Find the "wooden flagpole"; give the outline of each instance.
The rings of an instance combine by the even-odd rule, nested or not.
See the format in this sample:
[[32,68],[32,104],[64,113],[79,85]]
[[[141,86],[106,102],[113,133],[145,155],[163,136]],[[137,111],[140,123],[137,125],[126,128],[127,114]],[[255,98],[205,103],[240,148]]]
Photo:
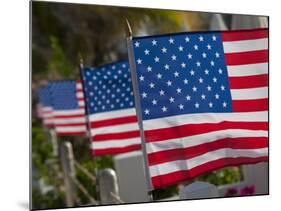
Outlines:
[[135,102],[136,112],[138,119],[138,124],[140,129],[141,139],[142,150],[144,161],[144,167],[148,192],[149,198],[152,202],[153,200],[152,190],[153,190],[151,181],[148,167],[148,163],[146,149],[144,133],[142,121],[142,117],[141,115],[139,95],[137,83],[136,65],[134,59],[134,55],[132,37],[132,30],[129,22],[127,18],[126,19],[126,23],[127,27],[126,28],[126,32],[127,44],[129,61],[133,87]]

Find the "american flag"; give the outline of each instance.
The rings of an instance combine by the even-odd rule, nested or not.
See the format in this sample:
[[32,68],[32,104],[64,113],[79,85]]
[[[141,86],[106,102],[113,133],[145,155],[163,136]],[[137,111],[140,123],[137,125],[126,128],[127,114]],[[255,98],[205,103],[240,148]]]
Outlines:
[[85,110],[83,93],[82,89],[82,85],[80,81],[70,80],[64,81],[54,81],[50,82],[50,88],[52,100],[53,116],[53,120],[55,131],[58,136],[81,136],[86,135],[87,130],[86,125]]
[[43,125],[47,127],[52,127],[53,125],[53,111],[52,106],[50,89],[50,85],[45,85],[47,86],[43,86],[38,89],[38,94],[39,102],[37,105],[37,116],[43,120]]
[[140,110],[145,143],[148,169],[152,190],[176,184],[212,170],[230,166],[268,161],[268,29],[256,29],[252,30],[213,32],[195,32],[133,38],[130,44],[134,54],[129,51],[132,61],[133,73],[136,78],[136,86],[139,90],[137,96],[140,102]]
[[141,149],[141,144],[139,130],[134,103],[134,98],[128,61],[123,62],[118,62],[95,68],[83,68],[82,71],[83,84],[86,101],[86,105],[88,113],[89,124],[92,141],[92,151],[93,155],[97,155],[116,154],[139,150]]

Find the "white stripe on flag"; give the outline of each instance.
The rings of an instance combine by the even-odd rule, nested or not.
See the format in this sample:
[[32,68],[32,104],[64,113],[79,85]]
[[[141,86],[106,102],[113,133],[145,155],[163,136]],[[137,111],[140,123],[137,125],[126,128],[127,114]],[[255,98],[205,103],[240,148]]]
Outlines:
[[84,106],[85,106],[85,102],[83,100],[79,100],[78,103],[79,107]]
[[248,100],[261,99],[268,98],[268,87],[261,87],[259,88],[240,89],[231,89],[231,95],[233,100]]
[[85,113],[84,109],[74,109],[70,110],[58,110],[54,111],[54,115],[57,116],[61,116],[59,115],[65,116],[63,115],[67,116],[70,115],[68,116],[73,115],[83,115]]
[[66,133],[67,132],[84,132],[86,131],[86,127],[84,126],[56,126],[55,128],[56,132],[62,133],[62,132]]
[[77,98],[83,98],[84,97],[83,92],[77,92],[76,95]]
[[74,117],[76,118],[72,117],[74,118],[54,118],[54,124],[64,124],[79,123],[85,123],[86,121],[85,122],[85,117]]
[[227,66],[228,76],[232,77],[247,76],[251,76],[264,74],[268,74],[268,63],[258,63],[256,64],[236,65],[231,66]]
[[41,107],[43,112],[51,112],[53,110],[52,107],[48,107],[42,106],[44,107]]
[[92,122],[104,120],[118,118],[123,117],[136,115],[136,113],[135,108],[128,108],[130,109],[125,109],[112,111],[99,113],[89,115],[89,119],[91,123]]
[[134,138],[122,140],[118,140],[102,141],[93,141],[92,144],[92,149],[96,150],[103,149],[113,148],[126,147],[131,145],[140,144],[141,142],[140,138],[138,137],[139,138]]
[[227,53],[234,53],[241,52],[254,51],[268,49],[268,38],[264,38],[260,39],[251,40],[233,41],[224,41],[223,44],[224,52]]
[[53,118],[54,115],[53,112],[49,112],[47,113],[43,113],[42,116],[44,118]]
[[188,124],[212,123],[217,123],[225,121],[242,122],[267,122],[268,120],[268,112],[266,111],[263,111],[259,112],[241,112],[231,113],[233,112],[227,113],[200,113],[180,115],[174,116],[155,119],[149,120],[145,120],[143,126],[144,126],[144,130],[151,130],[156,129],[167,128]]
[[82,83],[80,82],[81,83],[77,82],[76,85],[76,89],[82,89]]
[[91,129],[91,133],[93,136],[95,135],[115,133],[123,132],[127,132],[139,130],[139,128],[137,122],[132,123],[122,124],[111,126],[106,126],[97,128],[93,128]]
[[53,118],[44,118],[43,120],[43,124],[52,124],[53,122]]

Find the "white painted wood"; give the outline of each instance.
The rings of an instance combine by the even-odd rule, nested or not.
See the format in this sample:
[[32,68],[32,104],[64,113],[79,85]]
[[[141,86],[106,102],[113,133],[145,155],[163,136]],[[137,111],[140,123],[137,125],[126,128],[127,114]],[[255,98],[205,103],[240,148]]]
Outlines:
[[182,199],[192,199],[209,198],[217,197],[219,196],[217,187],[215,185],[205,182],[201,182],[197,181],[189,185],[182,187],[179,192],[179,198]]
[[149,197],[147,187],[146,177],[145,177],[143,156],[141,151],[133,151],[135,152],[126,153],[118,155],[114,157],[114,164],[117,175],[118,182],[119,188],[120,199],[126,203],[145,202],[149,201]]
[[268,167],[268,163],[266,162],[262,162],[264,163],[260,163],[251,165],[243,165],[243,170],[244,180],[246,184],[251,185],[251,184],[255,185],[255,190],[256,188],[255,194],[268,194],[269,192],[269,188],[268,186],[269,182]]
[[97,179],[99,186],[99,192],[101,204],[114,204],[118,203],[114,197],[113,196],[113,195],[119,197],[119,193],[116,174],[114,170],[109,168],[107,168],[100,170],[98,173],[98,181]]

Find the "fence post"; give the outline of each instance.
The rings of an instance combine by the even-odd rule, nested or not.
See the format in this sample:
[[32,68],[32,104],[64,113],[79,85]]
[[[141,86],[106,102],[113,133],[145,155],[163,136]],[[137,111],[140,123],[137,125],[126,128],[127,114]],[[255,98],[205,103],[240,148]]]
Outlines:
[[61,160],[63,171],[65,187],[66,201],[66,205],[69,207],[75,206],[74,205],[77,194],[76,196],[76,188],[73,179],[75,176],[75,174],[74,159],[72,146],[70,142],[62,142],[61,144],[61,148],[60,152],[61,156]]
[[57,137],[56,133],[54,129],[51,129],[49,133],[50,133],[50,137],[53,149],[53,153],[54,157],[57,157],[59,153],[58,152],[58,144]]
[[116,173],[115,172],[113,169],[107,168],[105,169],[103,169],[98,172],[98,177],[97,179],[99,188],[100,198],[101,204],[113,204],[120,203],[118,186]]

